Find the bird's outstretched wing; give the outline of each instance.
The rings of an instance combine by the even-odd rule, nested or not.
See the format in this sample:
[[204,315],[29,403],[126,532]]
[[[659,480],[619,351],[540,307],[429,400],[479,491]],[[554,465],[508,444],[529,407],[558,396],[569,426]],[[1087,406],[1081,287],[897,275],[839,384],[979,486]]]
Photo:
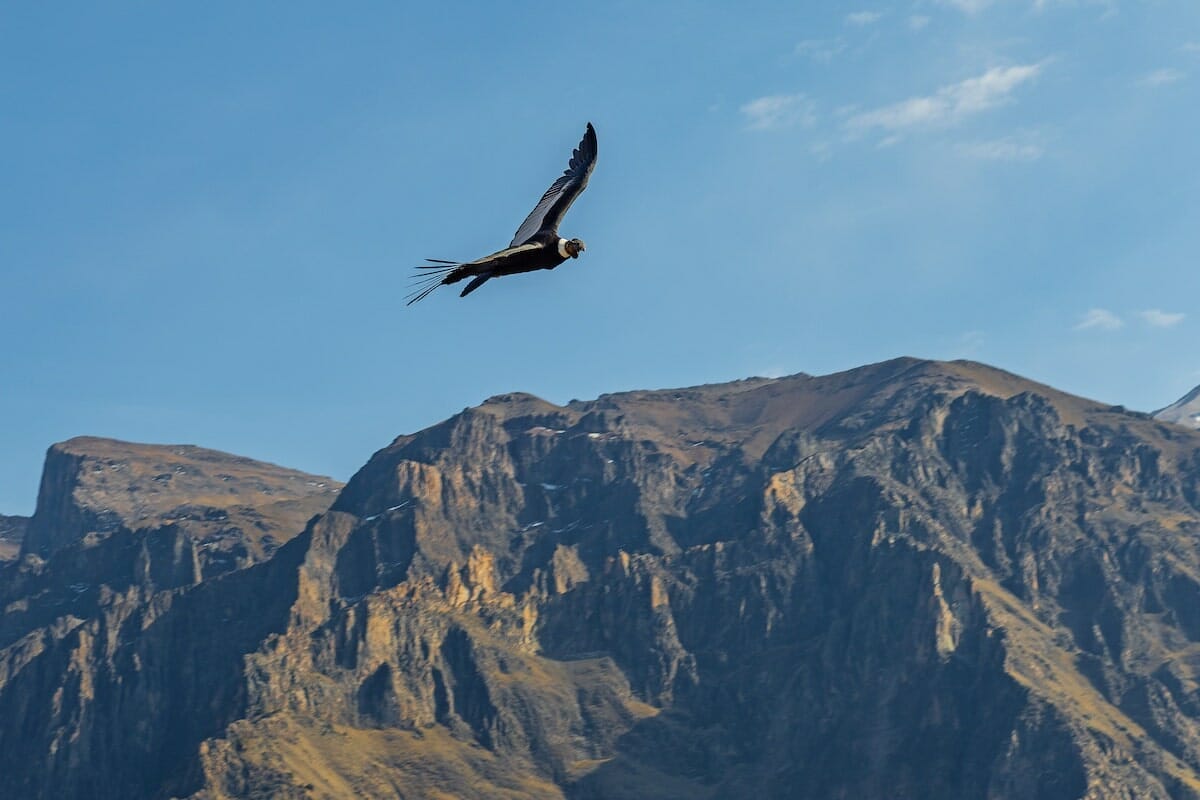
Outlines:
[[554,182],[516,232],[510,246],[522,244],[539,231],[548,229],[556,231],[563,217],[573,202],[586,187],[597,158],[597,136],[590,121],[579,146],[574,150],[568,166],[563,175]]

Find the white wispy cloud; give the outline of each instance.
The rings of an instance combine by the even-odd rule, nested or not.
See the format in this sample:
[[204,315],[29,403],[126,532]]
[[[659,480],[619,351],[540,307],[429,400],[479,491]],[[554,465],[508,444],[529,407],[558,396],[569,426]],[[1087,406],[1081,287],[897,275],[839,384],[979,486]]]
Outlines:
[[987,340],[982,330],[968,330],[960,334],[951,347],[955,358],[972,358],[977,356]]
[[[1105,10],[1105,17],[1116,13],[1116,5],[1115,0],[1033,0],[1026,4],[1037,12],[1041,12],[1054,5],[1071,6],[1102,6]],[[954,8],[967,14],[976,14],[992,6],[997,4],[996,0],[936,0],[939,4]]]
[[1035,161],[1045,153],[1043,147],[1037,143],[1010,136],[996,139],[962,143],[957,146],[959,154],[968,157],[982,160],[1005,161]]
[[863,10],[847,14],[845,19],[848,24],[859,26],[863,26],[872,24],[880,20],[883,16],[881,12]]
[[795,47],[795,53],[812,59],[819,62],[828,62],[845,50],[847,45],[840,37],[835,39],[812,39],[799,42]]
[[908,26],[910,30],[917,31],[924,29],[930,23],[930,17],[923,15],[913,15],[908,18]]
[[741,106],[740,111],[747,121],[747,127],[752,130],[765,130],[795,126],[811,127],[816,122],[815,104],[802,93],[764,96],[750,101]]
[[1094,308],[1088,311],[1074,327],[1075,330],[1087,330],[1091,329],[1108,330],[1117,330],[1124,326],[1124,321],[1114,313],[1106,309]]
[[846,125],[850,130],[859,132],[875,129],[897,132],[916,127],[951,124],[968,116],[1005,104],[1015,89],[1038,76],[1042,68],[1042,63],[1006,67],[995,67],[976,77],[943,87],[932,95],[913,97],[895,104],[856,114],[848,119]]
[[1186,74],[1180,70],[1173,68],[1162,68],[1150,72],[1143,76],[1140,82],[1144,85],[1152,87],[1162,86],[1182,80]]
[[1183,52],[1196,55],[1200,54],[1200,41],[1190,41],[1183,44],[1180,48]]
[[991,0],[938,0],[943,5],[953,7],[967,14],[974,14],[991,5]]
[[1108,19],[1118,15],[1118,5],[1117,0],[1033,0],[1033,7],[1035,11],[1042,12],[1053,6],[1074,7],[1078,8],[1087,7],[1098,7],[1102,9],[1101,20]]
[[1139,312],[1139,316],[1148,324],[1154,327],[1165,328],[1175,326],[1184,320],[1186,316],[1184,313],[1176,312],[1168,312],[1158,309],[1149,309]]

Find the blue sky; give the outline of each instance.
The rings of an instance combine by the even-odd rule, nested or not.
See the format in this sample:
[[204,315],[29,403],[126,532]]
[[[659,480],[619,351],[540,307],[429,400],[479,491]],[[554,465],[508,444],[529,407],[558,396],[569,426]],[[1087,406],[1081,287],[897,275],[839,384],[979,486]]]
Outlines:
[[[558,402],[624,389],[660,387],[796,372],[824,373],[901,355],[977,359],[1104,401],[1153,410],[1200,383],[1200,136],[1200,5],[1191,0],[914,0],[860,4],[732,3],[359,4],[335,14],[328,4],[6,4],[0,19],[0,514],[32,511],[43,452],[51,442],[81,434],[206,445],[346,479],[377,447],[501,391],[526,390]],[[589,119],[599,131],[599,167],[561,230],[588,242],[586,255],[553,272],[494,281],[464,301],[447,289],[408,309],[401,303],[412,267],[426,257],[470,259],[502,247],[565,162]]]

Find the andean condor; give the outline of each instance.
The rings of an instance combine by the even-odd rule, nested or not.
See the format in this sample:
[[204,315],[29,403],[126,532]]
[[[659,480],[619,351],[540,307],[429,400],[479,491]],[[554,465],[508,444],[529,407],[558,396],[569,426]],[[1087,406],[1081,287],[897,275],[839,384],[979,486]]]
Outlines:
[[558,235],[558,226],[570,206],[586,187],[597,158],[597,136],[590,121],[579,146],[574,150],[567,169],[551,186],[519,228],[507,248],[472,262],[462,263],[428,258],[429,264],[418,267],[417,289],[406,297],[408,305],[424,298],[440,285],[456,283],[467,278],[473,278],[459,295],[464,297],[479,287],[490,278],[557,267],[568,258],[577,258],[585,249],[584,242],[578,238],[564,239]]

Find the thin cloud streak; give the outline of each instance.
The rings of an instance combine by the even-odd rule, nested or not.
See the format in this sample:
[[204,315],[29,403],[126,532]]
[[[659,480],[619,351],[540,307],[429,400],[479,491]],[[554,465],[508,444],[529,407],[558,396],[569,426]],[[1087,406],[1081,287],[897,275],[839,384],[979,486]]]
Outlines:
[[963,143],[957,146],[958,153],[965,157],[983,160],[996,161],[1027,162],[1039,159],[1044,153],[1042,146],[1032,142],[1022,141],[1014,137],[1006,137],[997,139]]
[[795,47],[795,54],[808,57],[817,62],[827,63],[846,49],[847,45],[841,38],[829,40],[812,39],[799,42]]
[[767,130],[795,126],[812,127],[816,120],[814,103],[802,93],[788,95],[773,95],[761,97],[745,103],[739,110],[747,120],[747,128],[751,130]]
[[[1116,13],[1116,4],[1111,0],[1032,0],[1031,6],[1033,10],[1040,13],[1055,5],[1098,5],[1106,8],[1105,17]],[[951,7],[969,15],[976,14],[996,4],[993,0],[937,0],[941,5]]]
[[845,19],[848,24],[859,26],[864,26],[872,24],[880,20],[883,13],[872,11],[859,11],[848,14]]
[[1034,10],[1040,13],[1053,6],[1068,6],[1072,7],[1087,6],[1098,6],[1104,9],[1100,19],[1106,19],[1118,14],[1117,0],[1034,0],[1033,5]]
[[976,77],[943,87],[931,95],[914,97],[894,104],[854,115],[845,123],[848,129],[855,132],[863,132],[873,129],[897,132],[917,127],[952,124],[964,118],[1007,103],[1012,93],[1021,85],[1037,77],[1042,69],[1042,63],[1006,67],[995,67]]
[[983,331],[979,330],[969,330],[963,332],[958,338],[955,344],[954,358],[974,358],[978,356],[986,341],[986,337]]
[[938,0],[943,5],[950,6],[968,14],[976,14],[991,5],[991,0]]
[[1160,309],[1149,309],[1139,312],[1139,316],[1148,324],[1154,327],[1163,328],[1172,327],[1182,322],[1185,318],[1186,314],[1179,312],[1167,312]]
[[1119,329],[1124,326],[1124,321],[1111,311],[1101,308],[1093,308],[1086,313],[1078,324],[1074,325],[1074,330],[1080,331],[1085,330],[1106,330],[1110,331]]
[[1186,75],[1183,71],[1173,68],[1161,68],[1146,74],[1140,82],[1146,86],[1153,87],[1157,87],[1177,82],[1183,79]]

